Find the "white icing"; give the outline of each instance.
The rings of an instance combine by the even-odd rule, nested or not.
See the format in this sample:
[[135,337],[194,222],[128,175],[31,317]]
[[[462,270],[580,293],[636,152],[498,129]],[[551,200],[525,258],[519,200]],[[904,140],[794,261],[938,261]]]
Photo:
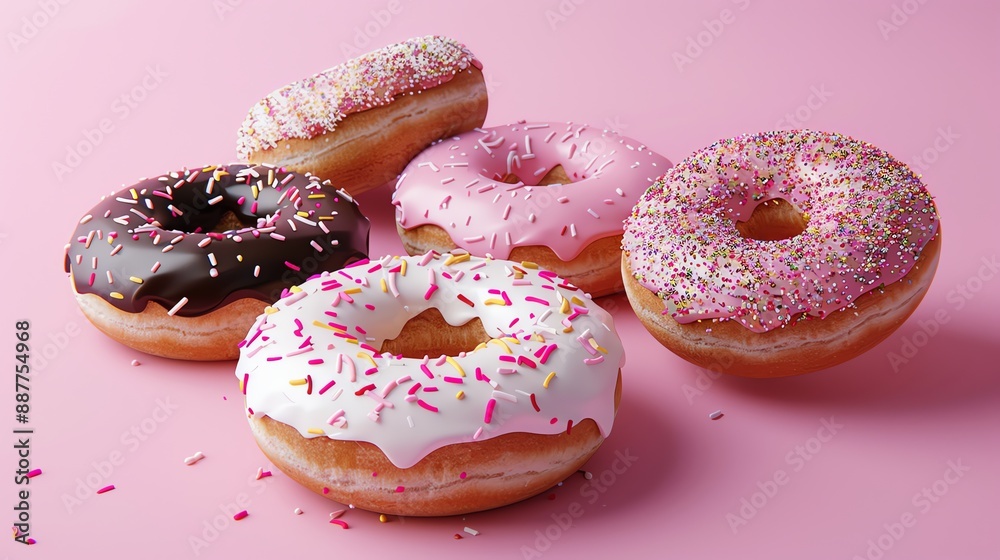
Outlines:
[[[590,417],[607,437],[615,416],[614,391],[625,354],[610,315],[581,292],[555,275],[523,263],[447,254],[439,256],[388,257],[312,278],[281,299],[258,318],[242,345],[236,376],[245,386],[247,408],[256,416],[265,415],[295,428],[302,436],[373,442],[397,467],[408,468],[439,447],[519,432],[556,435]],[[430,308],[437,308],[448,323],[458,327],[478,316],[492,341],[453,357],[401,358],[378,354],[383,341],[397,337],[409,319]],[[495,402],[489,423],[485,413],[492,398]],[[359,396],[355,393],[373,383],[375,387]],[[474,308],[461,301],[460,295],[474,303]],[[547,389],[542,384],[554,372]],[[477,380],[477,368],[486,376]]]

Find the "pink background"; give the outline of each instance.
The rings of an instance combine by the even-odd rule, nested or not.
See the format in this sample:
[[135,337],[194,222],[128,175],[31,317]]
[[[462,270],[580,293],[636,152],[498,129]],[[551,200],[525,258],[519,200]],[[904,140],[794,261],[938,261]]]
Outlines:
[[[614,555],[697,558],[996,558],[996,501],[1000,492],[1000,371],[995,360],[1000,278],[983,262],[997,258],[996,226],[986,215],[999,204],[995,178],[999,9],[995,3],[889,0],[818,3],[741,0],[693,2],[557,1],[417,3],[413,0],[327,3],[208,0],[163,3],[73,2],[44,17],[46,0],[20,0],[3,4],[4,129],[0,149],[10,170],[0,198],[6,213],[0,231],[6,301],[1,327],[12,355],[14,320],[31,319],[34,363],[31,393],[32,465],[45,471],[31,482],[31,548],[4,539],[3,553],[13,558],[126,557],[132,558],[343,557],[538,557],[564,558]],[[62,252],[77,219],[102,195],[147,174],[234,159],[236,130],[251,103],[278,86],[343,61],[345,49],[363,51],[428,32],[464,40],[484,63],[491,90],[488,126],[524,119],[584,122],[618,129],[676,161],[719,138],[794,124],[843,132],[883,147],[923,172],[943,218],[944,246],[936,281],[915,315],[885,342],[863,356],[828,371],[782,380],[712,379],[657,344],[638,323],[623,296],[608,297],[628,353],[621,410],[612,435],[588,465],[600,487],[578,475],[540,497],[503,509],[459,518],[378,520],[377,514],[349,510],[347,532],[326,522],[338,505],[304,490],[279,472],[263,482],[252,481],[258,467],[270,468],[247,429],[230,363],[184,363],[140,355],[105,338],[78,314],[61,267]],[[402,251],[393,229],[388,186],[360,198],[373,223],[372,255]],[[15,454],[11,435],[1,452],[0,524],[13,522]],[[82,141],[94,144],[70,172],[58,177],[52,165]],[[118,489],[65,504],[86,480]],[[12,381],[3,383],[4,425],[15,427]],[[250,517],[237,523],[221,512],[242,498]],[[198,450],[208,457],[191,468],[181,461]],[[149,67],[166,75],[140,89]],[[105,118],[111,132],[86,140]],[[821,430],[824,421],[842,425],[834,434]],[[189,538],[203,538],[208,546],[195,551]],[[44,23],[33,34],[22,18]],[[615,462],[618,453],[632,456],[631,465]],[[203,534],[214,518],[223,530]],[[134,108],[119,100],[135,91]],[[14,47],[11,33],[27,37]]]

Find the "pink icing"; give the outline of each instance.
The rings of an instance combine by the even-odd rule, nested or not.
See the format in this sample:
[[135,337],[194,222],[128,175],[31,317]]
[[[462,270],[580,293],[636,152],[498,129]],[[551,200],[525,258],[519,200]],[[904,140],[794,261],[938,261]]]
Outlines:
[[[671,162],[634,140],[609,131],[571,123],[520,123],[476,130],[439,142],[423,152],[406,167],[398,182],[393,198],[398,224],[407,229],[432,223],[447,231],[456,245],[473,254],[507,258],[515,246],[548,246],[564,261],[571,260],[593,241],[621,233],[623,221],[636,197],[670,166]],[[574,183],[567,185],[536,186],[555,165],[561,165]],[[499,180],[511,172],[523,181],[510,185]]]
[[350,114],[391,103],[395,97],[432,88],[451,80],[454,75],[472,66],[482,69],[482,65],[464,45],[448,38],[437,36],[415,38],[385,47],[276,90],[252,107],[238,133],[237,154],[242,159],[247,159],[252,152],[273,148],[282,140],[293,138],[309,139],[334,129],[339,121]]
[[[721,141],[692,155],[667,172],[642,197],[626,223],[623,247],[636,280],[662,298],[667,312],[682,324],[704,319],[737,320],[751,331],[762,332],[794,323],[804,315],[820,318],[850,306],[859,295],[902,278],[920,258],[922,249],[936,234],[939,220],[931,197],[920,180],[907,166],[872,145],[842,135],[803,130],[748,135]],[[791,238],[771,242],[744,238],[734,224],[747,219],[760,203],[779,198],[791,203],[807,220],[806,230]]]

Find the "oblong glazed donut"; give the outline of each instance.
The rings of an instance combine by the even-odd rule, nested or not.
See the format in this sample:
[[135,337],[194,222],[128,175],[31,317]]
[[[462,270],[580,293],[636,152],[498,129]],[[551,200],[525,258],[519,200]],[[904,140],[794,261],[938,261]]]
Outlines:
[[300,171],[307,171],[331,180],[337,187],[355,195],[393,179],[415,155],[435,140],[469,130],[483,124],[487,110],[487,92],[481,64],[464,45],[446,37],[429,36],[411,39],[379,49],[274,91],[251,108],[238,133],[237,154],[240,159],[257,163],[269,163]]
[[671,166],[671,162],[635,140],[607,130],[572,123],[523,122],[468,132],[436,143],[409,163],[398,181],[393,201],[397,209],[397,230],[408,253],[445,252],[460,248],[476,255],[535,262],[596,297],[621,291],[620,254],[622,223],[640,193]]
[[281,297],[283,290],[322,270],[336,269],[367,256],[369,224],[349,195],[334,190],[314,176],[296,174],[272,167],[235,164],[185,169],[142,180],[104,198],[81,219],[66,250],[65,268],[82,311],[94,325],[117,341],[144,352],[165,357],[194,360],[229,360],[238,357],[237,345],[267,303]]
[[754,134],[723,140],[690,156],[666,173],[644,194],[626,222],[622,263],[628,296],[641,321],[660,342],[687,360],[712,370],[753,377],[794,375],[829,367],[852,358],[883,340],[909,316],[927,291],[936,269],[940,248],[940,224],[932,198],[917,175],[904,164],[874,146],[843,135],[803,130]]
[[421,257],[389,257],[312,278],[262,313],[242,345],[236,373],[245,396],[250,425],[261,449],[283,472],[312,490],[334,500],[377,512],[418,516],[459,514],[502,506],[535,495],[575,472],[594,453],[611,429],[620,395],[620,371],[625,356],[610,315],[554,274],[525,263],[429,253]]

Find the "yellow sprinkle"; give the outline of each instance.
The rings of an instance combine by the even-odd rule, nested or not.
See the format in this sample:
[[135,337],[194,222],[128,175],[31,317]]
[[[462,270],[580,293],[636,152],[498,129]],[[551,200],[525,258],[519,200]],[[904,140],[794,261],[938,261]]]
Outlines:
[[456,399],[460,400],[464,399],[464,391],[461,391],[461,390],[456,393]]
[[310,199],[314,199],[325,198],[325,194],[311,194],[306,198]]
[[294,285],[289,288],[290,292],[294,293],[301,292],[302,288],[298,285]]
[[532,335],[534,341],[545,343],[545,338],[540,334],[536,333]]
[[130,279],[133,282],[138,284],[142,284],[143,283],[143,279],[140,278],[135,276],[131,276]]
[[382,293],[386,293],[388,292],[387,283],[386,281],[383,277],[380,281],[380,285]]
[[[349,343],[357,345],[358,343],[358,339],[354,338],[349,338],[347,339],[346,339]],[[346,331],[342,331],[340,332],[344,332]]]
[[372,356],[370,354],[363,352],[358,352],[356,357],[360,358],[367,359],[367,361],[371,363],[372,366],[377,368],[378,367]]
[[226,176],[231,174],[221,168],[218,168],[214,170],[213,176],[216,182],[220,181],[223,176]]
[[503,337],[502,339],[517,345],[520,345],[520,341],[516,338],[512,337]]
[[360,293],[363,289],[359,287],[353,287],[355,288],[350,288],[343,290],[343,293],[347,294],[351,294]]
[[568,333],[573,332],[574,329],[571,325],[570,327],[564,328],[563,331],[564,333]]
[[242,393],[244,390],[244,385],[243,380],[242,378],[238,380],[238,384],[240,392]]
[[271,314],[275,313],[279,311],[278,309],[272,306],[268,306],[264,308],[264,312],[267,314]]
[[466,375],[463,369],[453,358],[449,356],[450,357],[446,357],[446,361],[455,368],[461,377],[465,377]]
[[380,523],[384,523],[388,522],[388,517],[384,514],[380,514],[379,519]]
[[333,220],[336,218],[333,216],[319,216],[318,220]]
[[217,167],[218,166],[211,165],[206,167],[205,167],[200,171],[205,172],[209,172],[214,171]]
[[495,298],[488,298],[483,302],[487,305],[496,305],[505,306],[506,304],[503,299]]
[[339,331],[331,326],[321,322],[317,320],[313,320],[313,325],[318,327],[328,329],[328,330]]
[[560,312],[564,314],[569,314],[569,313],[571,309],[570,305],[569,300],[563,298],[561,303]]
[[604,348],[600,346],[594,338],[589,338],[588,341],[591,346],[595,349],[603,353],[604,354],[608,354],[608,351]]
[[242,262],[243,261],[243,257],[240,253],[236,258],[237,258],[238,262]]
[[137,191],[133,188],[130,188],[129,191],[134,201],[138,199],[138,195]]
[[457,255],[451,254],[445,262],[443,266],[448,266],[459,263],[467,261],[470,259],[470,254],[466,253],[465,254]]
[[269,169],[268,172],[268,179],[267,181],[269,185],[274,183],[275,176],[274,171],[273,169]]
[[124,299],[124,297],[121,293],[117,292],[112,292],[109,294],[112,298],[119,299]]
[[521,266],[528,269],[536,269],[539,267],[536,263],[528,261],[521,261]]
[[487,344],[484,342],[480,343],[479,343],[473,351],[478,351],[486,347]]
[[258,198],[259,192],[257,185],[252,185],[251,187],[251,191],[253,199],[255,200]]
[[543,387],[547,389],[552,379],[556,377],[556,373],[553,371],[551,372],[550,372],[546,378],[543,383]]
[[306,431],[311,434],[321,435],[325,435],[325,433],[322,429],[316,428],[310,428]]
[[585,306],[585,303],[580,299],[576,296],[571,297],[572,304],[573,303],[579,306]]
[[503,340],[494,338],[495,339],[490,339],[488,342],[496,343],[500,345],[506,350],[508,354],[513,354],[513,353],[510,348]]
[[289,380],[289,384],[295,386],[303,385],[307,384],[307,379],[303,378],[299,379],[297,379]]
[[296,212],[297,215],[304,218],[308,218],[309,216],[308,212],[303,211],[300,211]]
[[401,267],[401,275],[404,276],[406,275],[407,265],[408,261],[404,260],[402,260]]

